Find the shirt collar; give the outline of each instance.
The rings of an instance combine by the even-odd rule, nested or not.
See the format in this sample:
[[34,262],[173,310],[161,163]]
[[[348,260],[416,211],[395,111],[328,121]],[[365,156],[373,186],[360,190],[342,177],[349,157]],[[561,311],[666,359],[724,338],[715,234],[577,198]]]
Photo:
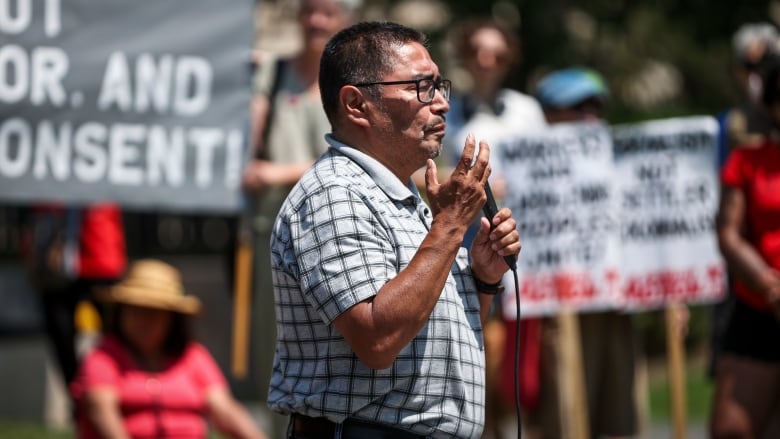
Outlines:
[[325,139],[328,143],[330,147],[349,158],[362,168],[390,198],[400,201],[406,200],[412,197],[421,199],[418,189],[410,178],[405,186],[395,174],[377,160],[361,151],[335,139],[331,134],[326,134]]

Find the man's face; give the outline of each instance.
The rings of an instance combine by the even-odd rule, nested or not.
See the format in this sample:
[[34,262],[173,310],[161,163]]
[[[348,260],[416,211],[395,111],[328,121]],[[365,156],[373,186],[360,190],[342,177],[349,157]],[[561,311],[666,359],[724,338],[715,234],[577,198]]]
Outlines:
[[[445,130],[445,114],[449,109],[449,103],[437,89],[430,103],[422,103],[418,98],[416,84],[411,84],[383,85],[382,98],[375,103],[377,110],[376,127],[380,130],[383,141],[387,146],[386,155],[392,162],[418,168],[424,165],[427,158],[434,158],[440,154]],[[401,81],[425,78],[440,79],[440,73],[438,67],[432,60],[427,50],[420,43],[410,43],[398,49],[396,67],[393,72],[386,75],[381,81]]]
[[351,17],[342,6],[333,0],[305,0],[302,5],[298,15],[298,19],[302,32],[305,46],[322,51],[328,40],[340,30],[350,24]]

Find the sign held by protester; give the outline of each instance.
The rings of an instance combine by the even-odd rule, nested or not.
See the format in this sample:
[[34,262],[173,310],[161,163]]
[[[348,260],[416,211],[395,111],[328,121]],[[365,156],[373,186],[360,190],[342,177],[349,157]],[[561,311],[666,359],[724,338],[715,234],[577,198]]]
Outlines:
[[[518,270],[523,316],[549,315],[566,308],[581,311],[594,311],[607,309],[638,310],[661,307],[670,302],[707,302],[719,299],[724,293],[724,268],[716,243],[714,219],[718,201],[718,181],[716,167],[717,123],[710,117],[690,117],[608,127],[600,123],[576,123],[556,124],[541,132],[504,139],[495,147],[509,186],[503,204],[512,209],[523,243]],[[514,318],[516,311],[514,294],[505,294],[504,311],[508,318]],[[509,272],[504,283],[514,288],[514,282]]]
[[252,2],[246,0],[224,4],[206,0],[182,0],[148,3],[141,7],[129,0],[106,2],[47,0],[11,0],[0,3],[0,164],[0,200],[19,202],[60,201],[74,204],[110,199],[127,207],[229,212],[240,209],[239,179],[244,160],[249,90],[249,58],[252,35]]
[[613,127],[613,139],[615,155],[615,173],[620,184],[617,193],[620,199],[621,281],[626,308],[636,310],[660,307],[670,302],[709,302],[721,298],[724,291],[724,265],[717,245],[715,225],[715,215],[718,207],[719,189],[716,156],[718,123],[710,117],[688,117]]
[[[518,229],[524,246],[518,261],[519,287],[526,311],[536,314],[556,312],[561,306],[592,310],[609,308],[620,298],[615,276],[618,268],[618,240],[614,204],[616,199],[614,195],[612,143],[607,126],[602,124],[556,124],[543,131],[505,140],[497,146],[497,157],[508,180],[508,188],[503,204],[511,208],[518,223]],[[507,312],[514,307],[504,307]]]

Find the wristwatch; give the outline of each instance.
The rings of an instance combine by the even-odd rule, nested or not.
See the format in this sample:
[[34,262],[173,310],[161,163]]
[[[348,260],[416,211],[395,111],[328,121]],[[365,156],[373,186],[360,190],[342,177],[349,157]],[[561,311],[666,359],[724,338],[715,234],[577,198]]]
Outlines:
[[505,288],[501,280],[496,283],[487,283],[481,280],[472,272],[472,277],[478,292],[483,294],[494,295],[500,294],[504,292]]

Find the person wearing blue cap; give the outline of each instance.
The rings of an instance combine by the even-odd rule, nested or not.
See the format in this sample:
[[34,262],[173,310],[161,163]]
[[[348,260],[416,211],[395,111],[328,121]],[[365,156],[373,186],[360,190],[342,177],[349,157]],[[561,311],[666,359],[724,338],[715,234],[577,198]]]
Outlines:
[[609,94],[606,84],[600,74],[590,69],[584,68],[569,68],[555,71],[543,77],[537,85],[535,95],[543,109],[548,123],[566,122],[598,119],[602,117],[604,106]]

